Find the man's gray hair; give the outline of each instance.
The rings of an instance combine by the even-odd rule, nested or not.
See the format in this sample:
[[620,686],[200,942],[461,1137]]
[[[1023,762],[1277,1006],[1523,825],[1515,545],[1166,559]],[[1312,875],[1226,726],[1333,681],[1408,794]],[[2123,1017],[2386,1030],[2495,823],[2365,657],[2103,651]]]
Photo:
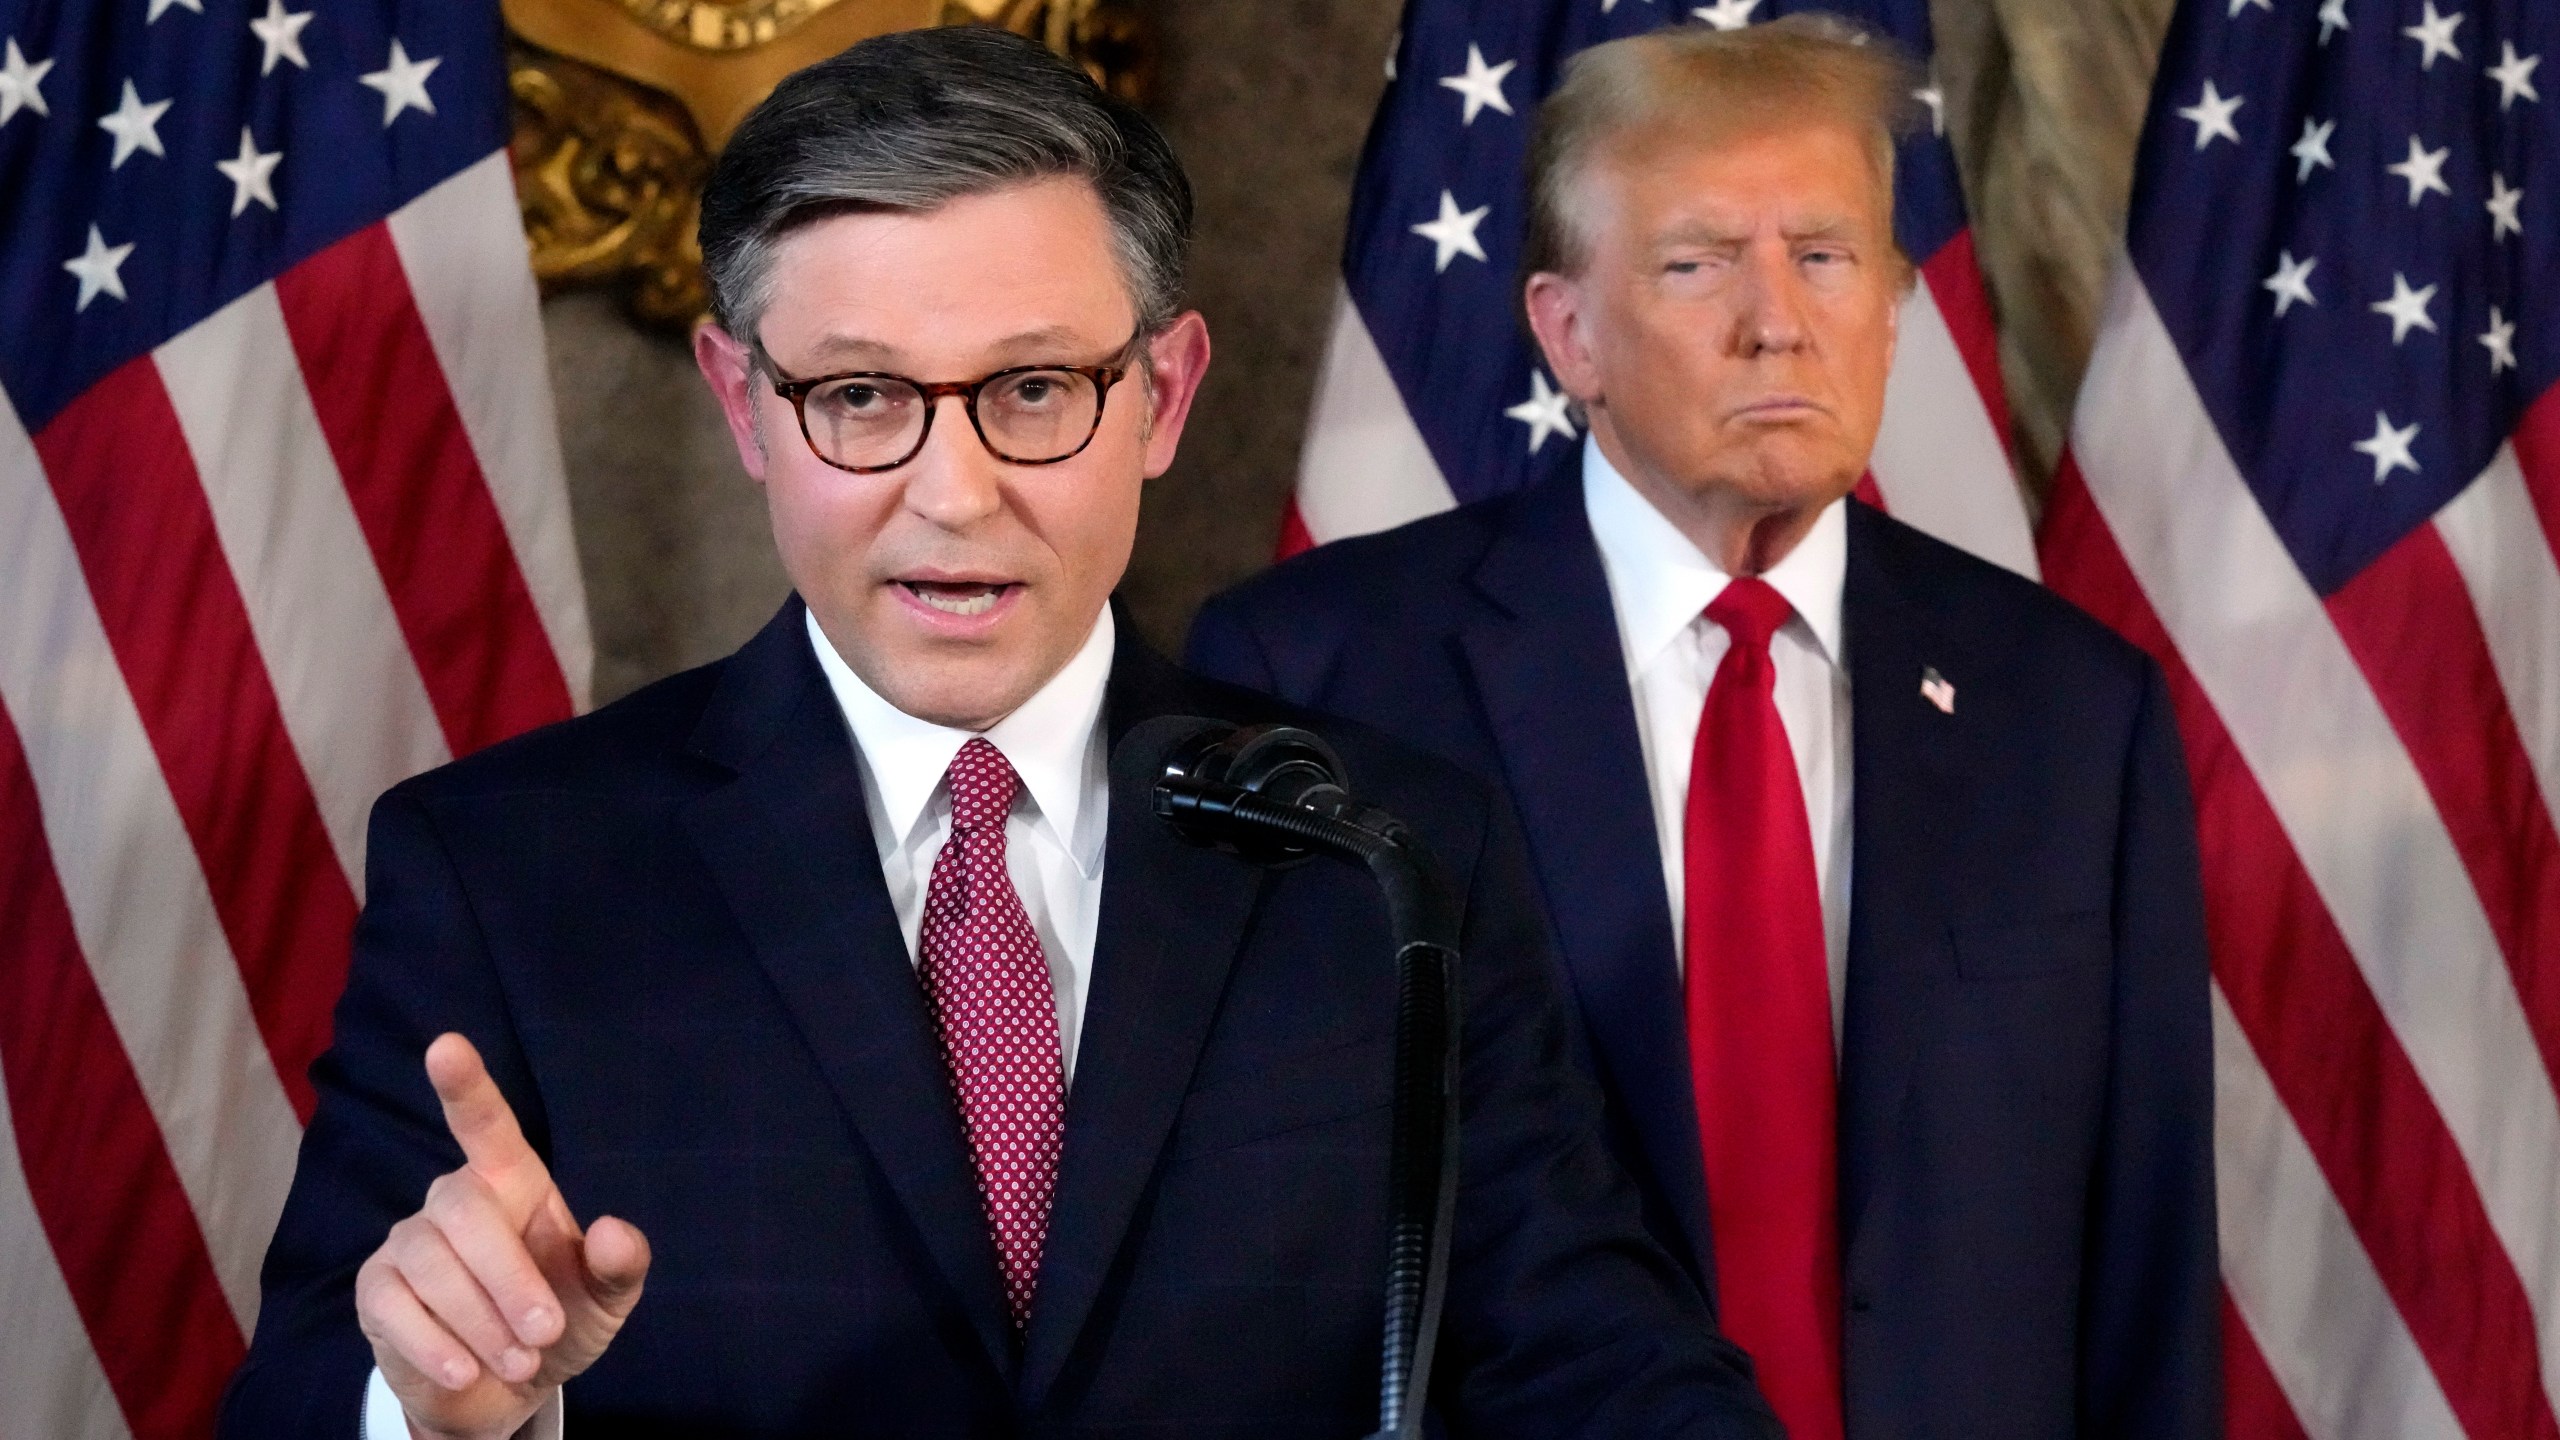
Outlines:
[[769,293],[776,242],[796,226],[844,212],[931,210],[953,199],[1052,177],[1078,177],[1094,185],[1109,218],[1117,258],[1144,335],[1159,331],[1181,311],[1193,213],[1192,191],[1172,148],[1150,120],[1034,41],[990,26],[960,25],[899,32],[870,39],[788,76],[740,125],[705,183],[699,233],[714,318],[730,335],[752,345]]

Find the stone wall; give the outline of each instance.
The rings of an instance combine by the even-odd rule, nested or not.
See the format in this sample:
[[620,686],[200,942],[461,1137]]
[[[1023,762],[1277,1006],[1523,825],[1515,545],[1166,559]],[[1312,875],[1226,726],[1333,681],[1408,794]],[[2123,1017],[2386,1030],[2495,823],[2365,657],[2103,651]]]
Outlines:
[[[1148,490],[1126,595],[1147,638],[1174,650],[1199,600],[1268,560],[1289,486],[1334,296],[1347,193],[1394,31],[1396,7],[1384,0],[1149,0],[1165,54],[1155,111],[1189,166],[1200,199],[1193,295],[1210,322],[1216,357],[1177,464]],[[2129,186],[2132,149],[2171,0],[1934,0],[1941,75],[1984,268],[1998,309],[2018,460],[2031,491],[2043,492],[2088,351],[2095,306]],[[545,309],[580,544],[597,638],[599,700],[728,651],[762,622],[785,591],[755,487],[740,475],[728,438],[682,344],[633,329],[601,295],[558,296]]]

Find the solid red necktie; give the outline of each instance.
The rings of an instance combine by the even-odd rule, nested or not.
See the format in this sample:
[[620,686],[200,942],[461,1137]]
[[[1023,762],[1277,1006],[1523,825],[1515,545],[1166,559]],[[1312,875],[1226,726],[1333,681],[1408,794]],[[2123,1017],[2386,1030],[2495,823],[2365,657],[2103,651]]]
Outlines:
[[952,813],[951,832],[932,869],[921,928],[919,973],[970,1144],[1012,1318],[1020,1327],[1031,1311],[1061,1148],[1064,1095],[1058,1011],[1045,955],[1007,870],[1006,819],[1021,784],[1002,752],[984,738],[971,738],[956,755],[946,775]]
[[1732,641],[1708,690],[1695,742],[1685,818],[1685,1009],[1708,1193],[1721,1325],[1754,1359],[1760,1382],[1792,1440],[1834,1440],[1843,1434],[1840,1273],[1836,1178],[1836,1091],[1828,969],[1812,838],[1794,756],[1775,704],[1771,637],[1793,610],[1765,580],[1732,580],[1705,613]]

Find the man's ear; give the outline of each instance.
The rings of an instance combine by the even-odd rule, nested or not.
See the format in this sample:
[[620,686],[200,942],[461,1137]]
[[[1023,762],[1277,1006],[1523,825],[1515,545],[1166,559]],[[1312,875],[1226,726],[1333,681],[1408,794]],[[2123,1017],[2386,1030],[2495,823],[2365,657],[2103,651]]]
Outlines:
[[1599,375],[1588,345],[1588,296],[1579,280],[1552,272],[1542,271],[1530,275],[1524,284],[1523,309],[1548,366],[1564,393],[1586,406],[1602,398]]
[[1211,344],[1205,320],[1197,311],[1186,311],[1149,341],[1147,362],[1134,378],[1147,385],[1148,414],[1145,432],[1144,475],[1150,480],[1164,473],[1172,464],[1188,415],[1211,359]]
[[697,366],[721,406],[745,472],[760,483],[764,480],[767,458],[754,384],[754,365],[748,348],[715,324],[705,320],[693,332],[693,350]]

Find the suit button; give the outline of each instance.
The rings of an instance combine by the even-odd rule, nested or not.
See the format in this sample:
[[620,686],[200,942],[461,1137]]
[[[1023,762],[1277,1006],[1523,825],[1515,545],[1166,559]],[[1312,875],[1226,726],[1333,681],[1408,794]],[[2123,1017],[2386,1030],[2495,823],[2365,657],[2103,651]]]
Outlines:
[[1869,1313],[1873,1307],[1872,1297],[1864,1294],[1853,1294],[1849,1299],[1849,1308],[1852,1313],[1861,1314]]

